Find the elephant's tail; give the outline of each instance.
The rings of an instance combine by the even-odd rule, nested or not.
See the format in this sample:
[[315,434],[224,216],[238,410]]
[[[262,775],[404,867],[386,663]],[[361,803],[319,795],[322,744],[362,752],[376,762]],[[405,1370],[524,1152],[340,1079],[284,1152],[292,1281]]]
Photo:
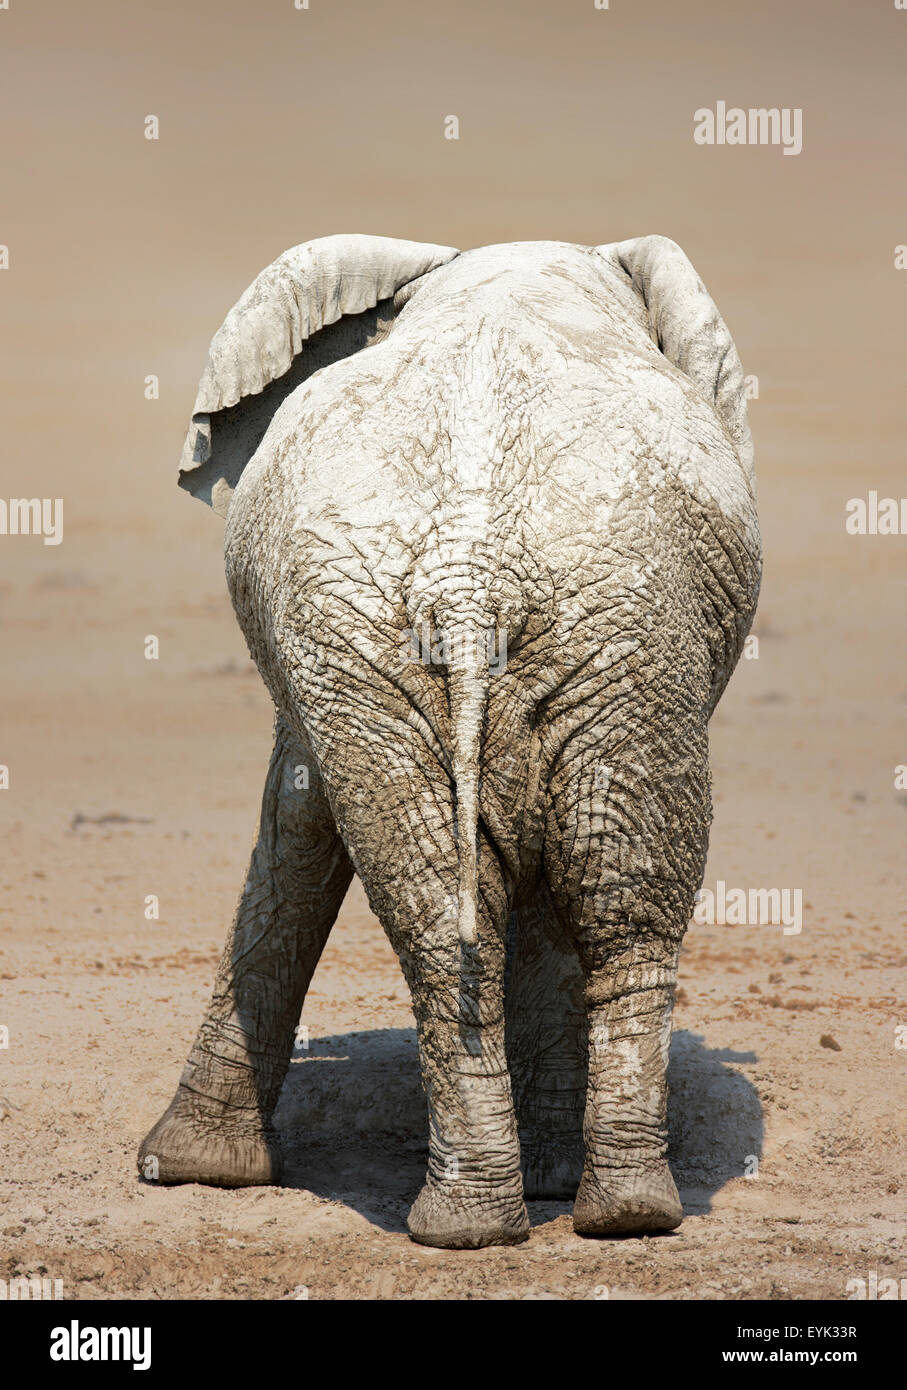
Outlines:
[[484,630],[462,627],[450,633],[451,647],[448,658],[447,678],[452,748],[452,766],[455,788],[459,875],[457,917],[459,940],[467,946],[477,942],[478,892],[478,826],[480,765],[482,737],[488,703],[489,667]]

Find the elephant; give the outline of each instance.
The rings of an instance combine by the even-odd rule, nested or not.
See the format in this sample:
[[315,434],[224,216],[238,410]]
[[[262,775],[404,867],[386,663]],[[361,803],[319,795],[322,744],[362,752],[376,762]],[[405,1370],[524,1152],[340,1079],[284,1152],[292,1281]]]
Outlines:
[[398,958],[411,993],[428,1119],[428,1172],[406,1220],[414,1241],[451,1250],[518,1243],[530,1235],[526,1198],[573,1199],[573,1230],[586,1237],[671,1231],[683,1213],[667,1158],[666,1073],[679,950],[703,877],[712,809],[707,726],[750,631],[762,575],[743,370],[730,333],[685,253],[659,235],[590,246],[543,240],[465,250],[369,235],[335,235],[294,246],[256,276],[212,340],[184,450],[179,484],[224,518],[226,577],[237,619],[275,707],[275,737],[252,860],[206,1012],[172,1103],[142,1143],[138,1165],[163,1183],[278,1184],[282,1158],[272,1119],[310,979],[355,873]]

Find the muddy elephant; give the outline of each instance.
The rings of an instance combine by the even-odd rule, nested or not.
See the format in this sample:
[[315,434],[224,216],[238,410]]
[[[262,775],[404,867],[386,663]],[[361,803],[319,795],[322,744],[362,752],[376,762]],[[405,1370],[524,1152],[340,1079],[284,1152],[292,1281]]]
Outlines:
[[711,811],[707,723],[736,663],[755,610],[762,564],[741,364],[727,327],[683,251],[660,235],[592,247],[555,242],[512,243],[468,251],[353,234],[316,240],[287,251],[253,280],[213,339],[186,442],[180,484],[225,517],[226,575],[236,614],[277,712],[257,843],[213,994],[172,1103],[141,1146],[161,1181],[247,1186],[279,1182],[280,1156],[271,1121],[311,977],[354,872],[397,954],[411,992],[429,1120],[428,1175],[407,1219],[415,1241],[455,1249],[521,1242],[529,1233],[525,1197],[573,1197],[575,1231],[592,1236],[673,1229],[683,1214],[666,1156],[666,1068],[679,947],[703,876]]

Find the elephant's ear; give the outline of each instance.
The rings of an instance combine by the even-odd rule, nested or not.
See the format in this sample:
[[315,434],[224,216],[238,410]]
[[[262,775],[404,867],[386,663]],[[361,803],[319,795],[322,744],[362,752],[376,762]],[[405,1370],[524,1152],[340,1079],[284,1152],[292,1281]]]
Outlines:
[[646,306],[652,337],[666,358],[692,380],[713,405],[747,473],[752,476],[753,449],[745,402],[743,369],[732,338],[706,288],[682,249],[668,238],[652,235],[595,248],[628,275]]
[[260,273],[232,308],[211,343],[181,460],[180,485],[225,516],[234,487],[283,399],[313,372],[385,337],[395,314],[394,297],[402,287],[455,258],[459,252],[453,248],[366,235],[339,235],[316,240],[291,248]]

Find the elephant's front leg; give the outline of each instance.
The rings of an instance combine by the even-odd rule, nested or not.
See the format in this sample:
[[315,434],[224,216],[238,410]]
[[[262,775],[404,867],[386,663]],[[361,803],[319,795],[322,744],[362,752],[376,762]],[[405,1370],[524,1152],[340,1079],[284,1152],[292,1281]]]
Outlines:
[[514,913],[508,935],[508,965],[506,995],[508,1057],[518,1123],[525,1193],[528,1198],[575,1198],[583,1167],[583,1117],[587,1086],[586,1011],[584,1000],[584,978],[573,943],[556,920],[546,883],[540,883]]
[[244,889],[217,974],[213,997],[188,1059],[174,1100],[140,1146],[139,1172],[162,1183],[197,1182],[230,1187],[274,1183],[280,1178],[280,1153],[269,1122],[287,1069],[306,989],[352,877],[352,868],[333,823],[312,753],[280,716],[262,802],[259,830]]

